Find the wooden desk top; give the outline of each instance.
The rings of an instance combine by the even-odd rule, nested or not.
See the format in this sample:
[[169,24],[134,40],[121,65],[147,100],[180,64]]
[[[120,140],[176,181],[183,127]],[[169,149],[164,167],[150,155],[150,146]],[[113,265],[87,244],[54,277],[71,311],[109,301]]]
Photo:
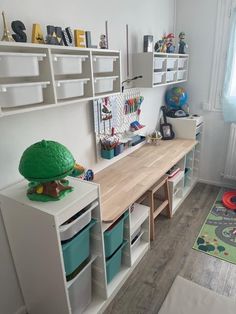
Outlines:
[[153,185],[173,166],[191,150],[198,142],[194,140],[176,139],[169,141],[161,141],[160,146],[151,145],[147,144],[134,152],[101,171],[95,175],[95,182],[100,184],[101,192],[101,208],[102,220],[105,222],[113,222],[133,203],[139,198]]

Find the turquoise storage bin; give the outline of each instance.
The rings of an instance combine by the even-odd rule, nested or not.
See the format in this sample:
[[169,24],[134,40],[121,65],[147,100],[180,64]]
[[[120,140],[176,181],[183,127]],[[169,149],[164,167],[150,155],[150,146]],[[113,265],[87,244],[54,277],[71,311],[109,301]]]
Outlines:
[[66,276],[70,275],[78,266],[86,260],[90,254],[90,229],[96,224],[96,220],[92,220],[89,224],[69,241],[63,244],[62,245],[62,249]]
[[104,238],[105,250],[105,254],[106,258],[110,257],[117,249],[123,242],[124,238],[124,220],[127,218],[128,214],[129,213],[125,213],[121,219],[116,223],[113,225],[111,229],[104,232]]
[[123,247],[127,244],[127,241],[124,241],[123,243],[117,250],[106,262],[106,266],[107,282],[108,284],[114,278],[116,274],[118,274],[121,268],[122,252]]

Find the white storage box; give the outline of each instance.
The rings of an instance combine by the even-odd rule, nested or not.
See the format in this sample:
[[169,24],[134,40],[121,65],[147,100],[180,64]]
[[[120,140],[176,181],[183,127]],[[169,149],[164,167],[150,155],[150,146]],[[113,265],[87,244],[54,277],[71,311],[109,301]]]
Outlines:
[[114,81],[119,77],[117,76],[112,76],[110,77],[98,77],[94,78],[95,93],[102,93],[109,92],[113,90],[113,85]]
[[168,58],[167,61],[167,69],[174,69],[176,65],[177,59],[178,58]]
[[187,64],[187,60],[189,59],[186,58],[179,58],[178,61],[178,68],[181,69],[185,68]]
[[30,83],[10,84],[0,84],[0,106],[4,108],[5,107],[14,107],[28,105],[32,104],[41,103],[43,102],[43,91],[42,89],[48,87],[46,86],[50,84],[50,82],[38,82],[34,83]]
[[145,233],[143,232],[141,232],[137,239],[135,241],[131,246],[131,254],[135,253],[134,252],[140,244],[142,235]]
[[166,82],[170,82],[175,80],[176,71],[167,71],[166,74]]
[[133,233],[131,236],[131,243],[133,241],[135,237],[141,233],[141,226],[134,232]]
[[46,54],[26,53],[0,52],[0,77],[21,77],[38,76],[39,74],[39,61],[42,61],[45,56],[46,58]]
[[70,98],[79,97],[84,95],[84,85],[91,79],[86,78],[84,79],[80,79],[64,80],[56,81],[56,87],[57,95],[57,99],[63,99]]
[[184,70],[179,70],[177,73],[177,80],[185,80],[186,78],[186,71]]
[[68,283],[68,288],[70,304],[72,312],[73,313],[80,314],[84,312],[84,311],[88,306],[91,302],[92,296],[92,270],[91,268],[93,260],[91,260],[81,271],[77,276],[70,281]]
[[86,55],[76,55],[58,54],[54,54],[53,57],[53,62],[54,74],[58,75],[67,74],[78,74],[82,73],[82,63],[89,57]]
[[71,238],[75,235],[88,224],[91,220],[91,212],[94,208],[98,206],[98,202],[96,201],[85,208],[87,210],[81,215],[77,215],[79,216],[70,222],[65,224],[64,224],[59,227],[60,237],[61,241],[63,241],[67,240]]
[[166,60],[166,58],[154,57],[154,70],[159,70],[164,68],[164,63]]
[[93,56],[93,71],[94,73],[109,72],[113,72],[113,68],[114,62],[115,61],[118,59],[118,56]]
[[164,74],[166,73],[162,72],[154,72],[153,78],[153,82],[154,84],[163,83]]

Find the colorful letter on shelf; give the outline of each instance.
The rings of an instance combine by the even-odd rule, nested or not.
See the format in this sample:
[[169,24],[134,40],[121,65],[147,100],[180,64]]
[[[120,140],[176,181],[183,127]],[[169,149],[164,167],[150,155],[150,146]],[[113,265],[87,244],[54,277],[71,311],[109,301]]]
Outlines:
[[12,36],[16,42],[27,42],[27,36],[25,32],[23,31],[26,30],[24,23],[18,20],[17,21],[13,21],[11,24],[12,30],[16,33],[12,35]]
[[32,43],[44,44],[44,39],[40,24],[33,24],[32,33]]
[[91,34],[91,32],[90,31],[86,31],[85,33],[86,41],[86,47],[89,48],[97,48],[97,46],[96,45],[92,45]]
[[65,46],[72,46],[73,44],[73,36],[72,31],[70,27],[68,27],[64,30],[62,30],[62,39]]
[[48,25],[47,28],[47,32],[46,43],[52,45],[63,45],[62,36],[62,29],[61,27],[57,27],[50,25]]
[[83,30],[74,30],[75,44],[76,47],[84,48],[86,47],[85,42],[85,31]]

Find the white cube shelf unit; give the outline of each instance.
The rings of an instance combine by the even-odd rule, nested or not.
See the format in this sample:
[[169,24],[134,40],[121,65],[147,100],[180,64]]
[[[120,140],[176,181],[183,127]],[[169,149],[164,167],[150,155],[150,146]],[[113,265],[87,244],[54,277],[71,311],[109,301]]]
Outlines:
[[0,42],[0,116],[10,115],[30,111],[54,107],[71,103],[90,100],[103,96],[104,97],[121,93],[121,67],[120,52],[111,50],[69,47],[61,46],[24,43],[16,43]]
[[188,71],[188,65],[189,55],[185,54],[178,54],[160,53],[147,52],[141,53],[133,54],[133,72],[134,76],[142,76],[141,79],[135,81],[135,87],[144,87],[151,88],[171,84],[179,83],[187,81]]

